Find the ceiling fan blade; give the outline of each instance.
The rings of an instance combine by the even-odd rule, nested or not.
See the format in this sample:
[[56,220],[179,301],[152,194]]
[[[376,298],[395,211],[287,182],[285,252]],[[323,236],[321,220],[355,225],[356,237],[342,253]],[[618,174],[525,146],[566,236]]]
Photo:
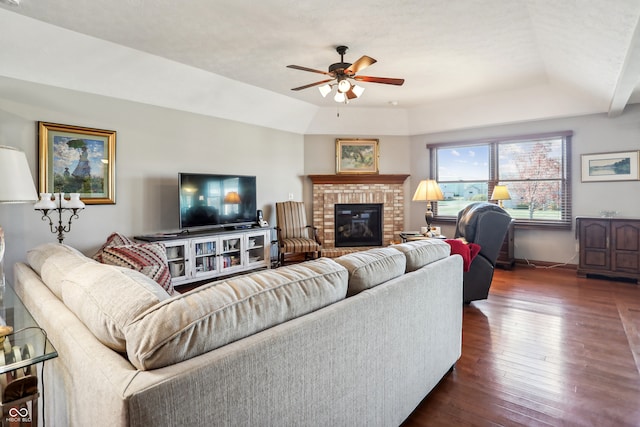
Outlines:
[[313,69],[296,65],[288,65],[285,67],[304,71],[313,72],[326,75],[334,76],[334,73]]
[[346,98],[350,100],[358,97],[357,96],[353,91],[352,88],[345,93]]
[[363,76],[354,76],[353,78],[358,81],[387,84],[394,85],[401,85],[404,83],[404,79],[392,78],[379,77]]
[[368,56],[364,55],[356,61],[350,65],[347,69],[345,69],[344,73],[350,76],[354,75],[359,71],[377,62],[376,60]]
[[322,84],[330,82],[330,81],[334,80],[333,78],[331,79],[329,79],[317,82],[302,86],[290,89],[296,91],[305,89],[311,87],[317,86]]

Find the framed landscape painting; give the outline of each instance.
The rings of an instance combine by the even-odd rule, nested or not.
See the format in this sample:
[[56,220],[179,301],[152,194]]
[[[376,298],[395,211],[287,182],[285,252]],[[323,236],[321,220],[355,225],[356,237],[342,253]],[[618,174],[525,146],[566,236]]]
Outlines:
[[379,139],[336,139],[336,174],[378,174],[378,169],[379,151],[378,147]]
[[636,180],[640,179],[638,166],[639,160],[639,151],[631,151],[627,152],[618,152],[590,154],[583,154],[581,158],[582,174],[582,182],[613,181],[621,181]]
[[104,130],[52,123],[39,122],[39,184],[40,192],[57,193],[80,193],[81,199],[85,204],[115,204],[115,165],[116,131]]

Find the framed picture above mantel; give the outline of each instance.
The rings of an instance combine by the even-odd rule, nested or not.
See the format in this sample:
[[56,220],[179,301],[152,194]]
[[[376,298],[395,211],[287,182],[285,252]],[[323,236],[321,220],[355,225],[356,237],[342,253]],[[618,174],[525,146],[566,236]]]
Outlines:
[[379,156],[379,139],[336,139],[336,174],[379,174],[378,166]]
[[114,131],[43,122],[38,122],[39,138],[39,191],[45,193],[80,193],[81,200],[86,204],[115,204],[115,164],[116,132]]

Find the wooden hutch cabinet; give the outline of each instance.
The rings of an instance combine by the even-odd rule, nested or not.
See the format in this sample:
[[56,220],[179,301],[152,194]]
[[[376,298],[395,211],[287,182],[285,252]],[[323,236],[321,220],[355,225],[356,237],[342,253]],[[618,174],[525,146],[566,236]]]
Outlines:
[[579,276],[584,277],[590,274],[612,277],[630,278],[636,280],[640,279],[640,219],[584,217],[576,217],[576,232],[579,243],[579,262],[577,272]]

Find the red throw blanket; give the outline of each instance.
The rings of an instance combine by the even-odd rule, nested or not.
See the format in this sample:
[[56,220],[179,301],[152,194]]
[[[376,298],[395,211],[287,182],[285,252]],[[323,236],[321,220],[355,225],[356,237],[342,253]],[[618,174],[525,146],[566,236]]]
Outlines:
[[477,244],[473,243],[466,243],[460,240],[454,239],[446,239],[445,241],[450,245],[451,249],[451,254],[458,254],[462,256],[463,260],[463,271],[468,271],[470,267],[471,263],[480,250],[481,246]]

